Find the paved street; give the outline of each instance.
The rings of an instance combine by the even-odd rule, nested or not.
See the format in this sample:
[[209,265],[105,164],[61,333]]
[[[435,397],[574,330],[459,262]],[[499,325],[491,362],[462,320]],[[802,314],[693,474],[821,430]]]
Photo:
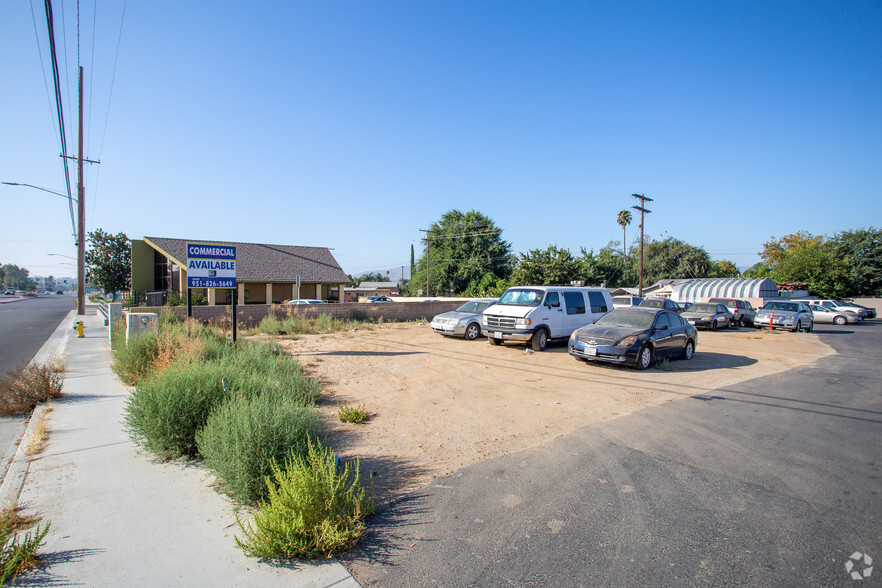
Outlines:
[[818,326],[816,332],[839,352],[806,367],[750,381],[694,399],[686,389],[684,399],[584,428],[541,447],[470,466],[409,496],[375,516],[366,542],[342,562],[362,585],[405,586],[515,585],[519,586],[770,585],[833,586],[853,583],[844,565],[854,551],[882,559],[882,530],[879,453],[882,448],[882,381],[877,370],[881,359],[882,324],[874,322],[851,327]]
[[[66,315],[76,306],[76,296],[71,294],[61,296],[53,295],[16,300],[11,296],[0,296],[0,375],[4,375],[20,364],[30,361]],[[28,415],[17,415],[0,418],[0,476],[4,475],[10,458],[14,453]]]

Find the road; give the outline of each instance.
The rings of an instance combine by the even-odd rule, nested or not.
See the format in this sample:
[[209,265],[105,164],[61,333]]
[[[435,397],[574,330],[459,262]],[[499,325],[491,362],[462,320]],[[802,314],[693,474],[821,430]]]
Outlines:
[[[882,321],[853,326],[816,326],[816,333],[839,352],[803,367],[716,390],[713,395],[686,398],[585,427],[542,446],[469,466],[397,501],[372,518],[370,535],[342,562],[363,586],[635,586],[776,585],[831,586],[852,584],[846,564],[856,551],[882,562],[882,527],[879,454],[882,447],[882,382],[877,367],[882,361]],[[852,564],[851,572],[867,569],[863,560]],[[876,585],[882,570],[871,572]]]
[[[14,297],[0,295],[0,309],[0,375],[5,376],[8,371],[31,360],[63,319],[76,305],[76,297],[72,295],[53,295],[44,296],[12,301]],[[28,415],[0,417],[0,470],[4,475],[9,460],[15,452],[17,441],[23,431],[23,423]]]

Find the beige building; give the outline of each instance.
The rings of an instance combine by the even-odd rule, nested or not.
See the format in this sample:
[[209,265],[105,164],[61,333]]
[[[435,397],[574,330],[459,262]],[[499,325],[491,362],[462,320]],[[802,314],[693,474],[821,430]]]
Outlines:
[[[236,247],[236,275],[238,290],[237,304],[264,304],[281,303],[298,297],[296,281],[300,275],[299,298],[338,301],[332,287],[338,292],[343,290],[348,278],[328,248],[231,242],[145,237],[143,240],[132,240],[132,290],[145,293],[159,291],[176,292],[184,296],[186,291],[187,243],[208,243]],[[194,289],[193,291],[207,297],[209,305],[231,304],[232,293],[231,289]]]

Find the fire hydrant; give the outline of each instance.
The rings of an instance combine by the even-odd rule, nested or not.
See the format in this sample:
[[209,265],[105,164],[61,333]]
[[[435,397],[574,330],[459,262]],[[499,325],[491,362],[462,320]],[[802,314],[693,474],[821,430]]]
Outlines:
[[74,326],[73,328],[77,331],[77,338],[84,338],[84,330],[86,327],[83,322],[84,321],[77,321]]

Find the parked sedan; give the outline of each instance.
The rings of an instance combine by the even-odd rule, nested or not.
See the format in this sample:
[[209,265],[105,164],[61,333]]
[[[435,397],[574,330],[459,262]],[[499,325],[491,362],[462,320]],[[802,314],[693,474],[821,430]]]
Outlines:
[[615,309],[604,315],[591,324],[576,330],[569,339],[568,348],[570,355],[582,360],[616,363],[634,366],[638,369],[647,369],[655,359],[665,357],[681,357],[691,360],[697,343],[698,334],[696,328],[687,322],[677,313],[661,309]]
[[867,315],[863,318],[871,319],[876,318],[877,312],[875,308],[869,307],[865,305],[859,304],[855,302],[849,302],[848,304],[865,310]]
[[678,313],[682,313],[684,309],[680,304],[673,300],[664,298],[659,298],[655,299],[644,299],[638,306],[642,308],[648,308],[663,309]]
[[367,303],[389,303],[394,302],[392,299],[386,296],[372,296],[367,299]]
[[431,327],[434,332],[444,335],[463,337],[468,340],[475,340],[481,336],[482,312],[496,301],[495,299],[481,299],[470,301],[460,306],[457,310],[437,315],[431,320]]
[[758,311],[753,324],[758,328],[768,327],[788,329],[795,332],[801,330],[811,332],[813,326],[814,318],[811,310],[806,303],[794,301],[769,301]]
[[715,330],[720,327],[730,327],[734,322],[734,316],[724,304],[716,303],[694,303],[685,311],[681,315],[686,321],[698,328],[707,328],[711,330]]
[[286,302],[285,305],[297,305],[326,304],[326,302],[322,300],[314,299],[295,299]]
[[862,321],[861,317],[857,313],[850,311],[840,311],[835,309],[831,309],[820,305],[811,304],[810,308],[812,312],[814,321],[818,323],[830,323],[839,325],[852,324],[856,324]]

